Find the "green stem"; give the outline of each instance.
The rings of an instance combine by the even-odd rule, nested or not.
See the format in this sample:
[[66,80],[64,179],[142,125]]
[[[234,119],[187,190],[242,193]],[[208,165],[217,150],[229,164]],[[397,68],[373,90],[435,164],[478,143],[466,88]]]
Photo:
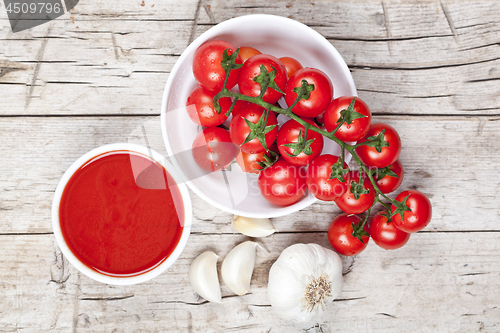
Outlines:
[[343,124],[342,122],[337,125],[337,126],[331,133],[335,134],[340,128]]
[[239,99],[237,96],[232,103],[230,108],[229,109],[226,113],[225,116],[228,117],[229,117],[229,116],[232,112],[236,104]]
[[269,81],[264,87],[264,88],[263,90],[261,86],[261,91],[259,96],[257,97],[260,99],[262,99],[266,92],[269,86]]
[[299,148],[303,151],[306,146],[307,143],[308,129],[306,126],[304,129],[303,138],[304,138],[302,146]]
[[261,129],[263,132],[266,126],[267,126],[268,118],[270,113],[270,109],[266,109],[266,113],[264,123],[262,125]]
[[341,163],[345,163],[345,150],[342,146],[341,151]]
[[380,202],[384,207],[387,211],[389,214],[391,211],[390,206],[387,205],[387,204],[380,200],[377,201]]
[[287,110],[287,111],[292,112],[292,110],[301,99],[302,97],[302,95],[299,95],[293,103]]
[[283,109],[272,104],[266,102],[259,98],[258,96],[256,97],[249,96],[227,90],[225,91],[223,90],[215,96],[213,101],[214,105],[218,104],[218,100],[223,97],[238,98],[241,100],[247,101],[280,114],[283,114],[303,125],[304,127],[314,131],[336,142],[337,144],[346,149],[351,153],[353,152],[353,149],[349,149],[345,146],[351,147],[344,142],[334,136],[334,132],[328,132],[316,127],[305,121],[301,118],[293,113],[288,109]]
[[371,173],[368,169],[364,164],[358,164],[368,176],[368,177],[374,188],[377,194],[380,195],[385,199],[391,203],[393,203],[393,200],[388,197],[383,193],[381,191],[376,184],[376,182]]
[[371,210],[373,206],[374,206],[377,201],[376,199],[375,201],[370,208],[366,211],[366,215],[365,218],[364,218],[362,223],[359,227],[359,229],[363,229],[370,215]]

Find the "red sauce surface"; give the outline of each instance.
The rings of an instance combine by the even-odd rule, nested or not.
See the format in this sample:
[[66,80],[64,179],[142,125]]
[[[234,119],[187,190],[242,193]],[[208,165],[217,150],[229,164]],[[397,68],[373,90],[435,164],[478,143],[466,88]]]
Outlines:
[[69,247],[75,256],[88,267],[109,275],[136,275],[153,268],[162,262],[172,253],[179,241],[182,233],[184,220],[181,194],[173,179],[163,167],[145,156],[123,151],[117,151],[96,157],[77,170],[71,178],[64,189],[60,205],[60,223],[63,235]]

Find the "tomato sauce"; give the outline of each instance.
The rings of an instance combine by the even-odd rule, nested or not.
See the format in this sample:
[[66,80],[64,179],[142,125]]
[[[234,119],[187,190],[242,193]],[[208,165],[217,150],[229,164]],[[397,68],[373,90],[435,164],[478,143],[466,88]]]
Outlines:
[[95,157],[75,172],[68,182],[63,192],[60,205],[60,223],[64,239],[75,256],[88,267],[105,274],[113,276],[130,276],[141,274],[159,265],[172,253],[179,241],[183,230],[184,216],[181,194],[173,179],[163,167],[145,156],[126,151],[116,151]]

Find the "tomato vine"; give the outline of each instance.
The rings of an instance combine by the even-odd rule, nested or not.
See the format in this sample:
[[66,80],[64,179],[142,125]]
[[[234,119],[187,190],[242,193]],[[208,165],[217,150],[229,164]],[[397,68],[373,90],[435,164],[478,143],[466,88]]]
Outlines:
[[[351,180],[350,190],[356,199],[370,191],[363,184],[367,176],[375,192],[375,199],[366,212],[365,216],[359,224],[352,223],[353,230],[352,235],[364,243],[363,237],[369,236],[365,229],[371,210],[375,204],[380,202],[386,210],[388,223],[396,213],[403,218],[404,212],[412,210],[406,205],[406,199],[399,201],[391,199],[380,190],[371,168],[363,162],[355,150],[362,146],[373,147],[379,154],[384,147],[388,147],[389,143],[384,139],[385,132],[384,128],[378,135],[369,136],[366,140],[353,145],[343,141],[334,135],[344,124],[351,124],[354,120],[367,116],[355,111],[355,98],[352,99],[347,109],[342,110],[334,131],[326,131],[306,121],[291,111],[300,101],[309,99],[315,88],[314,84],[310,84],[306,80],[302,80],[300,86],[293,89],[297,96],[293,103],[287,108],[282,108],[274,104],[269,103],[263,100],[264,95],[268,88],[283,93],[276,83],[276,67],[269,72],[264,65],[260,65],[260,74],[252,79],[260,85],[261,91],[259,96],[250,96],[231,91],[227,87],[227,83],[231,70],[240,68],[243,64],[235,63],[240,49],[238,49],[229,56],[227,48],[223,53],[223,58],[221,65],[226,74],[222,90],[213,97],[213,104],[216,110],[220,114],[222,109],[218,101],[222,98],[228,97],[232,99],[232,104],[225,116],[230,115],[236,104],[240,100],[256,104],[265,110],[257,124],[246,121],[251,130],[244,143],[257,138],[265,149],[269,152],[264,135],[278,125],[266,126],[270,112],[282,114],[296,121],[304,127],[303,139],[293,146],[295,156],[302,152],[310,156],[308,148],[311,143],[306,139],[308,131],[313,131],[338,144],[341,149],[341,155],[338,161],[332,167],[330,179],[336,178],[341,182],[345,182],[344,176],[349,170],[344,168],[345,156],[345,151],[351,154],[358,165],[360,173],[359,180]],[[394,207],[391,214],[391,207],[381,199],[381,197],[389,202]],[[382,168],[383,172],[388,173],[389,171]]]

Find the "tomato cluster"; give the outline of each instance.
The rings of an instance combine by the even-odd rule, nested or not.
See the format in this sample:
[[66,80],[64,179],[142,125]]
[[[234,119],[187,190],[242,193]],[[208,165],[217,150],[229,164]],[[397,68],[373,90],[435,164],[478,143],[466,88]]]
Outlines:
[[[308,192],[321,200],[335,202],[344,213],[333,220],[328,231],[328,237],[333,248],[343,255],[356,255],[364,249],[370,237],[382,248],[393,249],[401,247],[408,241],[410,233],[421,230],[430,222],[432,208],[429,199],[419,191],[404,191],[393,200],[384,195],[394,191],[401,185],[404,173],[399,157],[401,150],[401,138],[392,126],[382,123],[372,123],[372,116],[368,105],[358,97],[350,96],[333,97],[334,87],[329,77],[319,69],[304,67],[295,59],[288,57],[277,58],[248,46],[237,48],[225,41],[215,40],[202,44],[194,54],[193,74],[199,84],[188,97],[186,104],[189,117],[203,128],[193,143],[193,158],[199,166],[208,171],[224,170],[235,158],[242,171],[259,174],[258,183],[262,196],[272,204],[283,206],[295,204]],[[337,142],[341,147],[341,157],[323,153],[324,137]],[[345,150],[352,155],[359,166],[359,172],[351,171],[345,162]],[[385,206],[385,212],[378,212],[367,224],[371,209],[379,201]],[[278,125],[278,113],[289,117],[283,125]],[[390,201],[392,207],[382,202],[379,195]],[[364,218],[355,215],[367,212]],[[286,103],[287,109],[281,108]]]
[[[221,110],[217,111],[213,101],[215,95],[225,87],[234,91],[236,84],[239,93],[252,97],[261,97],[263,101],[274,104],[283,97],[286,104],[290,107],[294,104],[297,94],[294,90],[305,80],[315,87],[308,99],[303,99],[294,105],[292,111],[312,126],[318,127],[313,118],[323,113],[333,99],[333,84],[326,74],[315,68],[304,68],[296,59],[289,57],[277,58],[268,54],[263,54],[255,48],[244,46],[240,47],[234,63],[243,65],[239,68],[231,70],[227,78],[221,63],[224,59],[224,50],[230,57],[237,48],[224,41],[216,40],[203,43],[194,54],[193,67],[193,74],[199,85],[192,91],[186,102],[189,118],[203,127],[193,143],[193,158],[199,166],[208,171],[217,171],[226,168],[234,158],[244,172],[259,173],[259,187],[264,198],[276,205],[285,206],[293,204],[300,200],[308,189],[325,199],[332,200],[347,190],[346,185],[334,180],[328,180],[329,175],[320,170],[324,163],[321,158],[314,165],[317,172],[310,168],[308,173],[305,168],[321,155],[324,142],[322,134],[307,129],[297,121],[290,119],[279,128],[275,112],[266,113],[266,109],[256,104],[240,100],[231,108],[232,100],[227,97],[218,100]],[[273,78],[265,92],[261,92],[261,86],[257,77],[263,72],[273,72]],[[257,126],[264,129],[260,137],[254,134]],[[228,126],[224,126],[230,109],[232,117]],[[324,186],[332,186],[327,191]],[[300,144],[306,149],[300,150]]]

